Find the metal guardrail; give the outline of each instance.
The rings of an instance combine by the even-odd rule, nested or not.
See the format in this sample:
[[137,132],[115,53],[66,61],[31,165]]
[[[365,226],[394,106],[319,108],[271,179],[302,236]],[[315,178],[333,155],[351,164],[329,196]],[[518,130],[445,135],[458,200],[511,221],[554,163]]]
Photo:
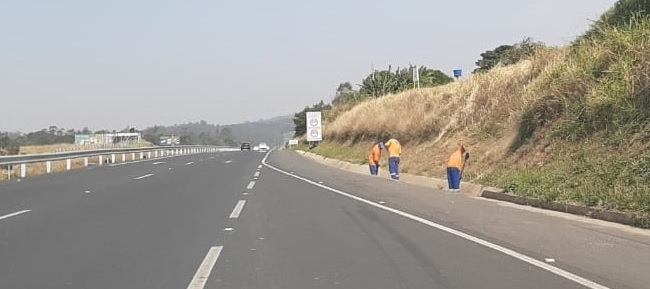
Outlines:
[[216,146],[184,145],[186,146],[163,146],[149,147],[127,148],[101,149],[93,150],[56,153],[32,154],[22,155],[0,156],[0,166],[15,165],[52,161],[71,159],[104,155],[145,152],[162,151],[199,149],[204,150],[214,149],[216,151],[220,149],[235,149],[230,147]]
[[[19,177],[24,179],[27,175],[27,164],[40,163],[45,163],[46,170],[44,172],[48,174],[52,172],[52,162],[57,161],[66,160],[66,170],[71,171],[73,163],[72,160],[83,158],[84,162],[83,167],[90,166],[89,157],[98,157],[97,165],[101,165],[105,160],[109,163],[117,163],[116,155],[121,155],[121,162],[125,163],[127,160],[126,154],[131,154],[130,161],[135,161],[139,159],[146,159],[200,153],[209,153],[223,151],[231,151],[240,150],[237,148],[218,146],[204,146],[196,145],[190,146],[186,145],[184,146],[166,146],[126,148],[101,149],[82,151],[22,155],[0,156],[0,169],[6,169],[7,173],[7,180],[11,179],[13,168],[15,165],[19,165]],[[109,156],[105,159],[102,156]],[[140,156],[135,156],[137,152]]]

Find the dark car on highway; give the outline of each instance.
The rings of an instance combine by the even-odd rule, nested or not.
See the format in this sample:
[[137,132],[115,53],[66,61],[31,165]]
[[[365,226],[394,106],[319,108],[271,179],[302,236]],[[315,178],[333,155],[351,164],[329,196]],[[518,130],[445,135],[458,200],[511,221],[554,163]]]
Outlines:
[[243,142],[241,145],[241,151],[247,150],[251,150],[251,148],[250,143],[247,142]]

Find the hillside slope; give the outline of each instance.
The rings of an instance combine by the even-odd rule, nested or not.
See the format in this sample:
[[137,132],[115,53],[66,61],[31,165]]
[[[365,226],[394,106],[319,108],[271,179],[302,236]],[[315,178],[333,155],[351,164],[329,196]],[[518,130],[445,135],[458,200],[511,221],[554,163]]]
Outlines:
[[392,136],[404,144],[403,171],[428,176],[444,177],[445,161],[449,154],[462,143],[473,153],[463,179],[504,188],[514,193],[548,200],[575,203],[615,210],[650,213],[650,154],[647,149],[650,138],[650,18],[643,12],[650,1],[622,1],[604,15],[587,34],[568,47],[539,49],[531,58],[511,66],[497,67],[486,73],[473,75],[466,79],[440,87],[410,91],[367,101],[338,116],[324,127],[324,136],[328,141],[316,148],[315,152],[363,164],[370,142]]

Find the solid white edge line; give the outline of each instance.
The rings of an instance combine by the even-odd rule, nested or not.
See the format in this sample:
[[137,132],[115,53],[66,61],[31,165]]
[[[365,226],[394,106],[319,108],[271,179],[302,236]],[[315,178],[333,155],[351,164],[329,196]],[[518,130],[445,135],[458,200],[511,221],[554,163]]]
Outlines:
[[250,181],[247,187],[247,189],[253,189],[253,188],[255,185],[255,181]]
[[265,166],[283,174],[290,176],[316,186],[338,194],[396,214],[451,234],[486,247],[497,251],[525,262],[537,267],[548,271],[552,273],[589,288],[596,289],[610,289],[608,287],[543,262],[528,256],[507,248],[454,229],[445,226],[423,218],[383,205],[359,197],[324,185],[282,170],[266,163],[266,161],[270,153],[270,150],[261,161]]
[[222,250],[223,246],[215,246],[211,247],[188,286],[187,289],[203,289],[216,262],[219,257]]
[[134,180],[139,180],[150,177],[154,175],[155,174],[152,173],[148,174],[134,178]]
[[229,217],[231,219],[233,219],[238,218],[246,202],[246,200],[239,200],[233,210]]
[[6,219],[9,218],[26,213],[32,211],[30,210],[23,210],[19,211],[2,216],[0,216],[0,220]]

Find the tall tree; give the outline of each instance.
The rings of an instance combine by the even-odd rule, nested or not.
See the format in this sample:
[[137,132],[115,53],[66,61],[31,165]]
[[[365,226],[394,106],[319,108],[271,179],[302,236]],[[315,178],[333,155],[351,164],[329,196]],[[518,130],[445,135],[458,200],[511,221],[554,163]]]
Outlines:
[[491,69],[497,65],[501,60],[507,51],[513,49],[513,45],[501,45],[493,50],[488,50],[480,54],[481,58],[475,63],[478,67],[472,72],[485,72]]
[[499,64],[504,65],[511,65],[533,55],[537,49],[545,46],[545,43],[534,41],[532,38],[528,37],[523,40],[512,45],[501,45],[493,50],[489,50],[479,55],[482,57],[475,63],[478,67],[472,72],[486,72]]
[[399,82],[395,74],[390,66],[388,70],[378,71],[373,72],[364,79],[360,85],[360,92],[365,95],[376,98],[383,96],[390,93],[394,93],[400,90]]
[[347,103],[355,103],[367,97],[363,95],[358,91],[354,90],[353,86],[350,82],[340,83],[336,90],[336,94],[334,100],[333,98],[332,104],[335,105]]

